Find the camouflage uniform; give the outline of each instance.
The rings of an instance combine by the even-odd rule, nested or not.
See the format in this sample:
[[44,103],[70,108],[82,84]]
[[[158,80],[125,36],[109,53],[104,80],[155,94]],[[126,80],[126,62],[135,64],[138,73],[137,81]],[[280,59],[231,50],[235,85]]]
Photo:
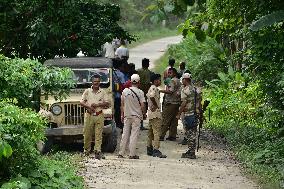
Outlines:
[[201,90],[195,88],[192,84],[188,86],[184,87],[181,92],[181,97],[182,101],[186,101],[186,110],[184,113],[184,121],[188,142],[188,153],[194,154],[195,157],[196,141],[198,118],[199,108],[200,104]]

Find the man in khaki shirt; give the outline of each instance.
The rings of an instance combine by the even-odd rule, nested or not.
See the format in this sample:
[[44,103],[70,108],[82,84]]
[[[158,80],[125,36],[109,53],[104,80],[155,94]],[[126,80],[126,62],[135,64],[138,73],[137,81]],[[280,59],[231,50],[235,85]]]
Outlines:
[[152,85],[148,91],[147,96],[149,105],[148,108],[149,128],[148,134],[147,151],[147,155],[154,156],[152,157],[166,158],[167,156],[162,154],[159,150],[160,146],[160,141],[159,141],[161,130],[161,110],[160,97],[159,90],[157,87],[161,85],[161,75],[159,74],[155,74],[151,76],[151,81]]
[[171,79],[170,82],[167,87],[166,90],[160,90],[160,92],[165,93],[165,96],[163,104],[162,121],[162,126],[160,140],[163,141],[167,132],[168,131],[169,131],[169,135],[166,139],[171,141],[175,141],[176,139],[177,131],[178,121],[176,118],[177,113],[179,109],[180,103],[180,90],[181,84],[178,78],[177,77],[177,70],[174,68],[169,68],[168,73]]
[[97,75],[92,76],[91,81],[92,79],[92,87],[90,88],[85,90],[82,96],[82,100],[80,102],[81,106],[85,107],[87,111],[85,114],[84,119],[84,133],[83,131],[84,139],[84,154],[89,155],[92,149],[91,148],[91,144],[93,135],[95,134],[95,158],[98,159],[104,158],[104,157],[101,152],[102,137],[102,133],[104,124],[104,116],[102,110],[109,107],[109,99],[107,99],[107,95],[105,91],[101,89],[100,88],[100,75],[95,74]]

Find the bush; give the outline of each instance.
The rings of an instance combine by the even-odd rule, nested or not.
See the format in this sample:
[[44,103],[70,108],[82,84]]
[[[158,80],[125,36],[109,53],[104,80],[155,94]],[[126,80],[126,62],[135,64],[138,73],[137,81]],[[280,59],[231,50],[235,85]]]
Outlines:
[[206,123],[206,127],[222,134],[235,149],[239,158],[248,166],[252,169],[257,169],[259,176],[263,176],[267,182],[278,181],[284,178],[284,177],[281,173],[284,167],[284,136],[282,126],[282,121],[284,116],[283,112],[275,108],[270,104],[266,103],[266,95],[262,90],[260,82],[230,69],[229,74],[219,73],[219,79],[211,82],[207,82],[210,87],[204,91],[204,98],[210,100],[209,108],[212,114],[210,121]]
[[38,93],[42,89],[47,93],[52,95],[56,97],[56,98],[63,97],[68,93],[70,88],[74,86],[74,82],[72,78],[72,72],[70,69],[62,68],[47,68],[37,61],[28,59],[24,60],[19,58],[11,59],[7,58],[2,55],[0,55],[0,98],[9,98],[18,100],[18,106],[23,107],[33,107],[32,100],[32,95]]
[[36,165],[38,158],[39,153],[36,148],[36,143],[39,141],[44,139],[45,122],[40,115],[30,110],[26,109],[21,109],[14,105],[6,102],[0,102],[0,139],[10,145],[12,152],[11,156],[7,158],[5,157],[1,160],[0,169],[0,175],[8,177],[11,176],[15,176],[19,173],[22,173],[24,175],[28,175],[31,169]]
[[74,83],[72,77],[72,73],[69,69],[51,68],[47,68],[37,61],[29,59],[25,60],[17,58],[10,59],[0,55],[0,111],[0,185],[4,188],[59,188],[83,188],[83,182],[81,177],[76,176],[74,169],[70,164],[67,155],[64,161],[57,158],[44,157],[40,155],[36,147],[37,142],[44,140],[44,136],[46,125],[45,119],[31,109],[26,108],[32,106],[32,100],[31,95],[41,91],[39,89],[44,89],[45,93],[48,93],[58,98],[62,98],[67,94]]
[[187,67],[192,73],[194,79],[200,81],[205,82],[205,80],[211,80],[217,78],[217,74],[227,69],[226,63],[224,59],[224,52],[220,45],[219,46],[214,39],[207,37],[204,42],[200,42],[196,39],[194,35],[189,35],[179,44],[171,46],[168,51],[169,52],[169,56],[175,58],[177,62],[185,61]]
[[41,158],[38,163],[38,166],[30,170],[30,173],[26,177],[20,176],[12,179],[8,182],[2,185],[1,189],[15,189],[13,188],[26,189],[33,188],[44,189],[48,188],[59,189],[63,188],[70,189],[84,189],[83,178],[76,175],[74,170],[78,169],[73,165],[75,164],[69,163],[73,161],[68,154],[64,153],[56,153],[55,155],[48,157]]

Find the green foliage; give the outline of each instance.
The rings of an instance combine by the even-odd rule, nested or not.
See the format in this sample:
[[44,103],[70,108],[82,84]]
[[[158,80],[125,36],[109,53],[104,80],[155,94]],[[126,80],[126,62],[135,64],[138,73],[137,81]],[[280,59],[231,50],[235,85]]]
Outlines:
[[266,15],[262,17],[256,21],[255,21],[251,24],[250,29],[254,30],[252,31],[257,31],[263,28],[264,27],[270,26],[276,23],[284,20],[284,10],[280,10],[282,11],[277,11],[270,14]]
[[71,87],[75,84],[72,78],[72,71],[69,69],[63,68],[47,68],[37,61],[28,59],[25,60],[17,58],[13,59],[10,59],[0,55],[0,88],[2,89],[0,92],[0,98],[6,98],[17,99],[18,101],[17,105],[23,107],[33,107],[32,100],[35,100],[30,96],[38,93],[42,89],[48,94],[53,95],[54,97],[62,99],[67,95]]
[[244,58],[247,62],[247,70],[251,72],[255,77],[261,80],[261,86],[267,95],[268,99],[267,99],[273,106],[282,110],[284,109],[284,104],[282,103],[283,85],[283,78],[284,70],[283,66],[284,58],[284,46],[282,42],[284,38],[283,22],[265,29],[255,32],[250,33],[250,43],[248,44],[249,48],[245,52]]
[[0,139],[0,161],[2,160],[2,156],[3,157],[7,158],[11,156],[13,151],[10,145],[5,141],[3,140],[8,139],[9,139],[9,136],[1,136]]
[[29,189],[31,188],[31,184],[29,180],[27,178],[20,176],[12,179],[8,182],[3,184],[1,188],[2,189]]
[[[72,169],[74,169],[74,166],[69,163],[68,159],[63,160],[65,161],[60,160],[44,158],[39,162],[39,166],[37,170],[33,170],[29,175],[29,177],[28,177],[34,187],[35,186],[40,189],[51,188],[56,188],[61,189],[59,188],[78,189],[82,189],[84,188],[83,183],[83,179],[80,177],[76,176],[76,175]],[[63,156],[66,157],[68,156]]]
[[202,43],[197,40],[193,35],[188,35],[188,37],[183,40],[180,44],[174,45],[171,46],[168,51],[169,52],[169,56],[175,58],[176,62],[185,61],[187,67],[192,73],[194,79],[200,81],[205,82],[205,80],[211,80],[217,78],[218,72],[224,71],[226,68],[225,60],[222,59],[224,54],[223,50],[220,45],[218,45],[214,39],[208,38]]
[[68,0],[62,1],[52,0],[48,1],[42,0],[38,1],[32,0],[19,1],[13,0],[5,0],[1,2],[0,17],[0,52],[6,56],[10,57],[17,56],[21,58],[35,58],[43,61],[56,56],[75,57],[80,50],[85,54],[89,56],[95,56],[99,54],[102,44],[111,39],[117,37],[132,40],[134,39],[124,30],[117,23],[120,17],[120,11],[119,7],[113,4],[99,4],[95,1],[91,0],[69,1]]
[[[30,110],[26,109],[21,109],[14,105],[7,102],[0,101],[0,139],[2,142],[0,148],[2,149],[6,147],[7,149],[7,143],[11,148],[8,153],[6,149],[6,157],[2,151],[2,155],[4,155],[0,163],[0,175],[3,176],[16,175],[17,173],[21,173],[26,175],[29,173],[30,169],[34,167],[37,161],[38,155],[39,153],[36,148],[36,143],[39,141],[44,139],[45,122],[40,115]],[[11,155],[11,150],[13,151]]]
[[[206,127],[224,135],[229,142],[234,148],[239,158],[245,162],[245,165],[253,169],[257,166],[265,167],[265,169],[258,170],[260,177],[264,177],[267,182],[275,181],[283,179],[284,175],[280,173],[284,165],[284,136],[281,128],[284,116],[284,112],[274,108],[270,104],[266,103],[266,95],[262,90],[260,82],[252,79],[246,75],[235,72],[231,69],[230,74],[218,73],[219,79],[209,82],[208,81],[209,88],[204,93],[204,98],[210,100],[210,104],[208,108],[211,112],[210,121],[206,123]],[[268,171],[270,174],[266,175]]]
[[37,142],[44,140],[44,136],[46,125],[46,121],[36,112],[26,108],[31,106],[33,98],[29,97],[42,89],[47,93],[59,98],[63,98],[68,92],[70,88],[74,86],[74,82],[72,78],[72,73],[70,69],[48,68],[37,61],[29,59],[25,60],[17,58],[9,59],[0,54],[0,99],[0,169],[1,185],[4,180],[12,179],[7,183],[3,184],[2,188],[83,188],[82,179],[76,176],[74,172],[67,162],[60,160],[50,160],[46,158],[43,159],[36,147]]
[[50,188],[59,189],[63,188],[70,189],[84,189],[83,181],[83,177],[77,177],[74,171],[77,169],[72,162],[72,158],[68,154],[64,153],[57,153],[50,157],[45,157],[40,159],[36,168],[30,170],[29,174],[25,177],[20,176],[12,179],[8,182],[2,185],[1,189],[12,189],[16,188],[25,189],[35,188],[42,189]]

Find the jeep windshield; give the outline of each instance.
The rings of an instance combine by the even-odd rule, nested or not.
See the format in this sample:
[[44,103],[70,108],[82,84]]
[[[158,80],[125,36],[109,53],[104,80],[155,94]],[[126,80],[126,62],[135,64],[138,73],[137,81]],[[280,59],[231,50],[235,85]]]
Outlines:
[[77,87],[82,88],[87,88],[91,86],[92,84],[91,77],[96,74],[100,75],[101,79],[100,85],[104,88],[108,87],[110,84],[110,70],[106,68],[95,68],[97,69],[89,68],[86,68],[82,69],[72,69],[74,73],[74,75],[73,77],[77,84]]

